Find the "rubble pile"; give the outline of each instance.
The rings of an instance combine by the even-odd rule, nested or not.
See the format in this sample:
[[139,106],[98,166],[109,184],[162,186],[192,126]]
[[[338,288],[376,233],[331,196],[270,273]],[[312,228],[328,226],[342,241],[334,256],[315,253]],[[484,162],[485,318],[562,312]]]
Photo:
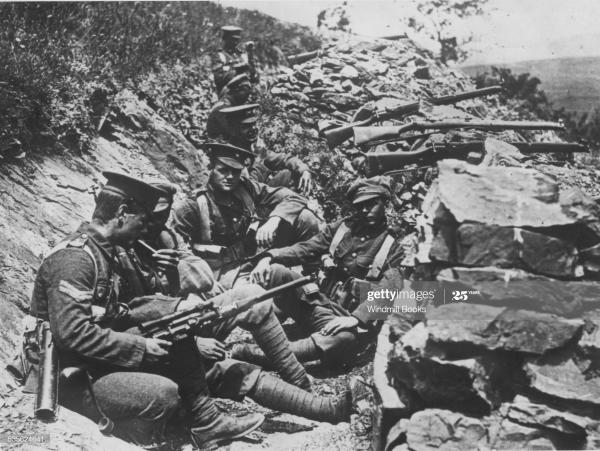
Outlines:
[[[428,306],[421,319],[398,315],[388,321],[393,345],[388,357],[387,378],[396,391],[403,405],[401,414],[383,441],[389,450],[471,449],[597,449],[600,445],[600,289],[596,262],[600,239],[599,206],[578,188],[560,188],[557,179],[536,169],[523,167],[518,162],[511,166],[475,165],[460,160],[444,160],[438,163],[438,176],[423,202],[423,213],[418,219],[419,247],[414,259],[417,273],[436,281],[444,292],[444,300]],[[497,145],[498,141],[488,140],[486,147]]]

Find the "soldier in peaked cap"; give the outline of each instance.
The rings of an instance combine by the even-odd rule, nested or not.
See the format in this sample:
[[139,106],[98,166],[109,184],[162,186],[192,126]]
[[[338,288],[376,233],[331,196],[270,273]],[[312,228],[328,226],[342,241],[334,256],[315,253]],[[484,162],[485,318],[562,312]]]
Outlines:
[[280,186],[291,188],[297,188],[303,194],[308,195],[312,188],[312,174],[309,168],[300,158],[286,153],[263,150],[257,148],[258,131],[257,126],[257,114],[258,104],[241,104],[222,108],[218,111],[219,127],[212,127],[210,133],[214,138],[218,137],[234,145],[251,151],[257,155],[254,161],[248,169],[249,176],[255,180],[275,187]]
[[252,152],[229,144],[209,143],[205,147],[210,157],[211,167],[208,184],[205,190],[198,191],[190,198],[175,207],[174,212],[174,229],[184,237],[197,255],[205,258],[215,273],[215,277],[228,289],[243,274],[251,268],[251,263],[244,263],[246,259],[254,255],[258,247],[267,248],[283,243],[289,244],[310,238],[318,232],[318,225],[314,221],[314,213],[307,209],[307,200],[287,188],[273,188],[251,179],[243,174],[243,170],[256,157]]
[[[42,263],[36,277],[31,305],[31,313],[38,322],[48,321],[60,360],[60,367],[84,367],[90,383],[82,385],[69,380],[60,387],[60,402],[94,419],[109,417],[116,425],[115,433],[127,439],[142,443],[152,442],[178,408],[180,397],[192,416],[192,436],[201,443],[241,436],[258,427],[264,419],[260,414],[234,419],[223,416],[208,394],[203,364],[192,339],[173,344],[164,340],[143,337],[135,332],[140,321],[159,318],[176,310],[182,302],[180,298],[126,298],[121,293],[122,268],[118,258],[119,247],[127,249],[146,231],[150,216],[160,197],[169,195],[157,188],[123,174],[104,172],[107,183],[98,195],[91,222],[82,224],[77,231],[52,250]],[[104,313],[100,320],[94,317],[93,310],[102,306]]]
[[243,74],[233,77],[220,92],[218,102],[212,108],[208,116],[206,126],[206,134],[208,138],[215,139],[222,135],[222,130],[226,130],[228,126],[225,115],[221,113],[221,110],[230,107],[247,103],[251,92],[251,85],[247,74]]
[[223,43],[222,50],[216,53],[212,56],[212,70],[217,93],[220,93],[228,82],[234,77],[241,74],[247,74],[251,83],[258,83],[258,77],[253,56],[253,43],[247,43],[245,53],[240,49],[241,35],[242,29],[236,26],[228,25],[221,27]]
[[[385,207],[392,194],[387,176],[356,181],[346,192],[353,209],[351,215],[326,226],[323,231],[309,240],[290,246],[266,251],[252,273],[253,280],[267,288],[301,277],[286,267],[302,263],[305,259],[320,255],[325,278],[319,283],[319,292],[311,297],[298,290],[275,299],[275,304],[287,317],[291,317],[309,336],[291,344],[300,361],[320,360],[330,365],[351,362],[359,350],[375,336],[377,324],[374,317],[368,311],[365,303],[360,303],[359,291],[377,287],[393,289],[402,288],[403,278],[398,269],[403,253],[398,240],[386,225]],[[236,345],[232,353],[233,357],[262,365],[267,363],[259,349],[251,345]]]

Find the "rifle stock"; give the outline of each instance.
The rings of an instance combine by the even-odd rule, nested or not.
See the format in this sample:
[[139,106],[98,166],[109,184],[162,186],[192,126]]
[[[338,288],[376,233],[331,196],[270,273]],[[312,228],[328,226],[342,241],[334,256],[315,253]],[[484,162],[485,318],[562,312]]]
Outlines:
[[366,126],[380,120],[397,119],[401,118],[405,116],[415,114],[419,112],[420,106],[420,102],[414,102],[405,104],[389,110],[377,111],[365,120],[347,124],[337,128],[325,131],[323,135],[324,135],[327,141],[329,148],[333,148],[351,138],[353,134],[353,128],[361,126]]
[[[439,143],[434,147],[430,146],[411,152],[369,152],[365,154],[368,177],[402,169],[407,165],[416,164],[428,165],[445,158],[464,158],[472,152],[484,153],[485,141],[470,141],[472,142],[448,143]],[[585,146],[575,143],[545,143],[509,142],[524,154],[537,153],[570,153],[587,152],[588,150]]]
[[222,321],[250,308],[255,305],[277,295],[286,290],[295,288],[309,283],[315,280],[315,275],[308,275],[265,291],[261,294],[249,297],[223,307],[217,307],[210,300],[193,308],[173,313],[157,320],[148,321],[138,326],[143,336],[164,339],[170,341],[180,341],[195,331],[214,323]]
[[426,122],[413,122],[400,126],[366,127],[353,127],[355,145],[365,144],[372,141],[391,139],[403,140],[410,137],[401,137],[403,133],[411,131],[417,131],[421,132],[432,129],[439,130],[446,130],[466,128],[471,129],[477,129],[493,131],[508,130],[564,130],[564,125],[555,122],[515,121],[497,121],[475,120],[445,121],[428,123]]

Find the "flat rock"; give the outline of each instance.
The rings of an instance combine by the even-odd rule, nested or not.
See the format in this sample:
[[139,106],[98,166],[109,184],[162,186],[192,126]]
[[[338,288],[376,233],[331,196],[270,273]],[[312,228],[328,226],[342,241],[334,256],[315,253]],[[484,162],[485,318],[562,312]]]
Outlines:
[[530,273],[519,269],[505,269],[494,267],[468,268],[463,267],[446,268],[437,274],[437,280],[443,283],[451,290],[475,291],[479,293],[475,298],[477,302],[499,307],[503,306],[556,314],[568,317],[579,316],[585,309],[587,305],[597,305],[600,298],[600,283],[581,281],[561,281],[547,277]]
[[588,378],[586,374],[582,371],[570,355],[561,355],[555,356],[551,356],[539,359],[529,359],[525,364],[524,368],[530,379],[530,386],[536,390],[547,395],[569,402],[577,401],[583,403],[596,406],[600,406],[600,377],[596,377]]
[[562,411],[554,409],[546,405],[531,402],[528,398],[518,395],[513,402],[503,405],[501,409],[511,421],[524,425],[534,427],[541,427],[547,429],[551,429],[564,434],[578,436],[582,438],[586,436],[586,428],[597,426],[599,422],[590,418],[573,414],[567,411]]
[[356,80],[359,78],[359,74],[358,70],[354,67],[349,65],[345,65],[342,69],[339,74],[341,77],[345,79]]
[[537,354],[543,354],[547,351],[563,347],[581,331],[584,325],[583,320],[561,318],[555,315],[524,310],[517,310],[465,303],[442,305],[427,312],[427,329],[430,340],[439,343],[468,344],[482,347],[492,351],[501,350]]
[[449,226],[435,235],[430,255],[434,259],[467,266],[491,266],[524,268],[536,273],[559,277],[576,277],[580,275],[577,257],[578,253],[576,247],[567,241],[557,238],[525,229],[467,222],[454,227]]
[[548,199],[553,199],[558,191],[558,184],[554,178],[533,169],[490,166],[474,166],[462,161],[449,159],[438,162],[439,178],[439,190],[428,195],[437,195],[459,224],[468,221],[490,225],[520,227],[544,227],[573,224],[578,220],[565,212],[560,202],[548,202]]

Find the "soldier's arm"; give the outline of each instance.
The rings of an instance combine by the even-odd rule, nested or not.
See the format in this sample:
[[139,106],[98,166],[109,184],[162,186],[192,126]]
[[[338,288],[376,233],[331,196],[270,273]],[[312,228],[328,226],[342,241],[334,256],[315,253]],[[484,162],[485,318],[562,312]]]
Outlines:
[[267,168],[273,171],[277,171],[285,169],[289,169],[294,175],[298,177],[303,173],[309,171],[309,167],[299,158],[290,154],[271,151],[268,151],[263,162]]
[[144,337],[100,327],[92,321],[92,296],[95,280],[95,269],[93,260],[84,250],[69,248],[57,252],[49,257],[46,266],[46,289],[50,327],[57,345],[61,348],[73,352],[87,360],[129,368],[138,368],[144,357],[146,347]]
[[267,254],[271,257],[271,263],[279,263],[287,266],[291,266],[301,264],[327,253],[334,235],[341,221],[338,221],[332,224],[327,224],[324,230],[306,241],[296,243],[290,246],[269,250]]
[[206,228],[205,220],[200,213],[197,202],[191,199],[186,199],[173,208],[172,225],[175,231],[189,244],[198,243],[202,243],[203,240],[200,232],[204,226]]
[[287,188],[280,187],[275,188],[250,179],[243,179],[251,191],[257,205],[270,211],[269,217],[278,217],[287,222],[293,224],[298,216],[307,206],[307,199]]

